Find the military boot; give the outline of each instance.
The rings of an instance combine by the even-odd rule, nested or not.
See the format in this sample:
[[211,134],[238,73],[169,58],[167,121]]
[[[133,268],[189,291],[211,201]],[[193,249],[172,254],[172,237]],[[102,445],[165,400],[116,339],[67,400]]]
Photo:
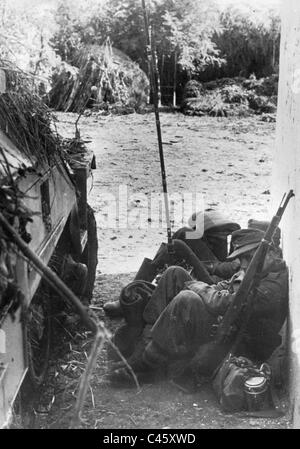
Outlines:
[[[125,319],[125,323],[118,328],[112,340],[114,344],[125,358],[129,358],[133,353],[139,341],[142,337],[143,330],[145,325],[145,322],[143,318],[143,314],[145,307],[149,300],[155,287],[148,282],[137,280],[132,282],[121,291],[120,299],[119,301],[123,316]],[[108,355],[111,361],[112,360],[120,359],[116,351],[110,349]]]
[[[138,272],[135,277],[134,281],[140,280],[145,281],[145,285],[152,286],[148,288],[153,288],[151,283],[155,277],[156,273],[156,268],[151,259],[145,258]],[[125,317],[123,308],[119,299],[115,301],[111,301],[106,303],[103,308],[107,316],[111,318],[118,318]]]
[[120,318],[124,317],[122,307],[121,309],[120,301],[118,300],[114,301],[111,301],[104,304],[103,308],[106,314],[109,318]]

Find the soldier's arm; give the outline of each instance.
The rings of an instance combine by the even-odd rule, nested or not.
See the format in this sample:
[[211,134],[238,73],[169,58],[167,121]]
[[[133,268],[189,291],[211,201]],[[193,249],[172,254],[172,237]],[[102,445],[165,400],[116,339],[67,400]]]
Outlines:
[[212,262],[203,262],[205,265],[210,275],[214,275],[219,277],[222,279],[228,279],[230,278],[239,270],[240,266],[240,261],[239,259],[235,259],[234,261],[228,262],[210,261]]
[[278,273],[271,273],[265,278],[261,281],[257,289],[257,292],[254,298],[253,305],[253,312],[257,313],[262,317],[268,317],[275,316],[285,305],[288,299],[288,274],[287,269],[283,271]]
[[216,285],[209,285],[205,283],[198,281],[190,281],[185,284],[187,289],[195,292],[202,299],[208,310],[212,314],[217,316],[224,315],[229,305],[233,299],[235,293],[230,293],[227,289],[219,290]]

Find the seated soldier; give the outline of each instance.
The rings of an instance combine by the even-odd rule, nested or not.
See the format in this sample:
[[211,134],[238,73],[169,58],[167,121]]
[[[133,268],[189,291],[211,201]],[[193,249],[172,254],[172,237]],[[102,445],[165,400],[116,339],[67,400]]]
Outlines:
[[[188,227],[183,227],[174,233],[172,239],[175,240],[180,240],[186,243],[200,261],[202,261],[208,272],[212,276],[218,276],[211,278],[215,281],[222,279],[226,279],[232,276],[239,268],[239,261],[230,262],[226,261],[228,254],[228,238],[232,233],[241,228],[238,224],[227,218],[217,211],[212,210],[208,211],[195,213],[188,220]],[[168,263],[167,246],[163,244],[152,262],[157,266],[161,266]]]
[[[219,357],[214,352],[206,367],[206,362],[199,358],[203,345],[213,341],[214,329],[232,301],[243,276],[252,258],[264,235],[263,231],[256,229],[245,229],[236,231],[232,235],[232,252],[228,258],[229,261],[238,257],[240,261],[240,271],[229,280],[210,285],[194,279],[181,267],[171,267],[166,270],[155,289],[152,284],[147,283],[149,290],[130,295],[130,288],[134,288],[134,282],[124,289],[120,302],[128,308],[124,313],[126,322],[116,333],[113,340],[135,372],[141,376],[146,373],[154,373],[162,370],[173,379],[185,373],[190,376],[197,374],[211,375],[230,348],[228,344],[221,347]],[[281,341],[279,333],[286,317],[288,304],[288,270],[278,251],[278,247],[271,245],[268,250],[262,272],[262,277],[256,293],[250,315],[244,335],[236,351],[236,356],[241,355],[249,358],[256,362],[268,359]],[[112,365],[112,378],[126,378],[128,374],[122,362]],[[117,360],[116,354],[113,359]]]
[[[239,269],[240,263],[238,259],[231,261],[225,261],[228,254],[228,237],[236,230],[241,229],[238,224],[226,218],[217,211],[213,211],[200,212],[192,215],[188,221],[189,227],[184,227],[175,232],[172,238],[174,242],[178,241],[183,241],[196,257],[199,261],[203,262],[203,266],[198,267],[198,278],[212,284],[222,279],[228,279]],[[153,261],[147,259],[146,270],[149,269],[150,278],[152,273],[161,269],[167,265],[175,265],[173,257],[168,254],[168,244],[162,243]],[[124,315],[119,301],[113,301],[105,304],[104,309],[108,316],[113,317],[120,317]],[[183,255],[175,254],[175,259],[180,259]],[[199,234],[200,229],[200,237],[197,237],[197,233]],[[137,276],[136,279],[141,279]]]
[[[228,248],[227,237],[235,231],[240,229],[239,225],[221,214],[220,212],[213,210],[207,210],[209,211],[195,213],[188,219],[188,226],[180,229],[174,233],[173,238],[185,240],[191,247],[198,256],[200,260],[213,260],[217,259],[221,261],[225,261],[228,255]],[[202,251],[197,246],[199,239],[206,244],[207,248],[206,252]],[[200,234],[198,238],[196,233]]]

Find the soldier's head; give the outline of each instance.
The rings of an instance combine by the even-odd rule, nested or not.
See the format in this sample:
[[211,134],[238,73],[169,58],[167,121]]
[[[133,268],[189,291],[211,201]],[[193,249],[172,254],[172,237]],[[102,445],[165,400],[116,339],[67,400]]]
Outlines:
[[207,210],[195,213],[189,218],[188,223],[189,227],[198,232],[199,232],[199,238],[204,236],[211,250],[220,261],[224,261],[228,255],[227,246],[227,237],[234,231],[240,229],[240,225],[226,217],[221,213],[215,210]]
[[[265,235],[264,231],[257,229],[243,229],[233,232],[231,243],[233,250],[228,257],[227,260],[232,261],[230,260],[239,259],[241,264],[241,269],[245,271],[248,267],[257,249]],[[267,271],[277,258],[278,261],[279,255],[278,249],[275,245],[271,244],[268,250],[265,258],[265,262],[263,267],[263,271]]]

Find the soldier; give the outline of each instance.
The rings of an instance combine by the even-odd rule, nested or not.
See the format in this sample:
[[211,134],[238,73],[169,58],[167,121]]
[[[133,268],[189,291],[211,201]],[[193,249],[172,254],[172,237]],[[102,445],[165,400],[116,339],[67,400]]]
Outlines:
[[[145,283],[147,289],[137,292],[132,283],[123,290],[120,300],[123,306],[126,324],[117,331],[114,337],[114,341],[137,374],[141,377],[145,374],[157,372],[163,370],[173,379],[184,374],[211,374],[230,347],[221,348],[221,358],[214,358],[208,362],[209,367],[201,365],[203,361],[198,356],[202,346],[212,340],[214,327],[225,313],[254,254],[264,235],[263,231],[256,229],[244,229],[233,232],[232,237],[233,250],[229,256],[228,261],[240,258],[240,271],[232,276],[230,280],[211,285],[193,279],[182,267],[171,267],[166,270],[155,289],[151,283]],[[286,318],[288,299],[288,272],[277,246],[273,244],[268,251],[263,268],[262,277],[253,304],[246,330],[236,353],[256,361],[265,361],[281,342],[279,332]],[[126,378],[127,370],[117,363],[113,366],[112,378]],[[129,294],[132,287],[135,295]]]
[[[226,261],[228,254],[228,237],[235,231],[240,229],[240,225],[229,219],[217,211],[213,210],[209,211],[195,213],[188,219],[188,227],[184,227],[175,232],[171,238],[184,241],[202,263],[211,277],[212,282],[216,282],[222,279],[228,279],[239,269],[239,261],[234,261],[230,262]],[[168,262],[167,246],[162,245],[153,261],[155,265],[160,266]]]
[[[225,217],[217,211],[207,211],[203,213],[200,212],[191,216],[188,221],[188,227],[184,227],[180,229],[173,234],[173,240],[180,240],[186,243],[187,245],[203,264],[203,273],[205,273],[205,280],[210,283],[218,282],[222,279],[229,279],[239,268],[239,260],[225,261],[228,254],[228,237],[236,230],[240,229],[239,225]],[[156,270],[162,269],[166,265],[170,265],[170,256],[168,253],[167,245],[163,243],[159,249],[153,261],[150,261],[151,269]],[[107,315],[111,317],[123,317],[123,312],[118,301],[113,301],[105,304],[104,309]]]

